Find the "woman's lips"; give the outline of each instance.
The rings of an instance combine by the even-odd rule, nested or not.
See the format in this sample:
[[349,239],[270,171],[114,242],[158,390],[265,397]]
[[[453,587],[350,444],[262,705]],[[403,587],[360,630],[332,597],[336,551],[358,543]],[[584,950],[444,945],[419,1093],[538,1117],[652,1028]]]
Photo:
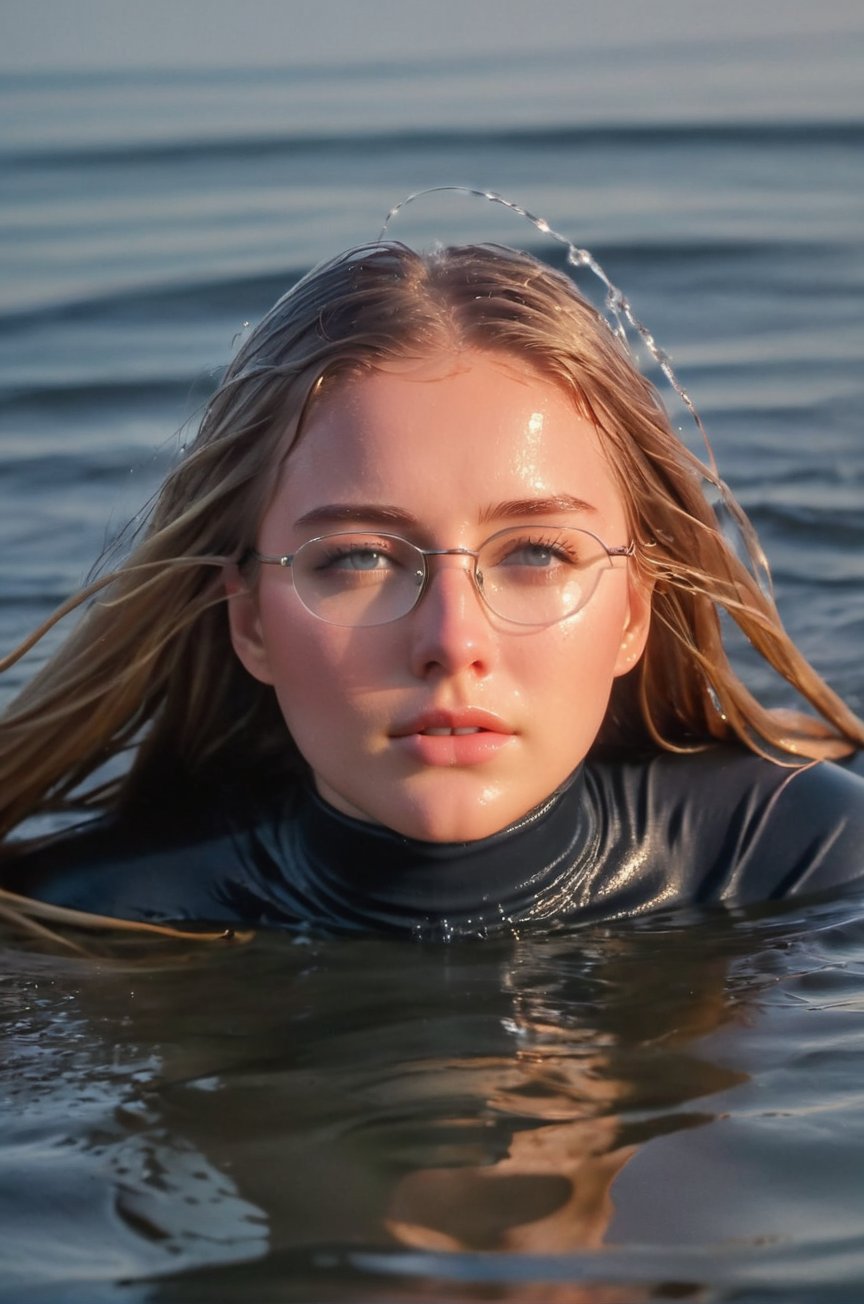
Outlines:
[[468,735],[480,731],[479,727],[454,728],[428,728],[422,731],[425,735],[430,736]]
[[391,734],[394,744],[414,760],[426,766],[469,766],[483,763],[494,756],[515,737],[515,731],[500,718],[489,712],[472,708],[458,711],[434,711],[424,713],[412,720],[397,726]]

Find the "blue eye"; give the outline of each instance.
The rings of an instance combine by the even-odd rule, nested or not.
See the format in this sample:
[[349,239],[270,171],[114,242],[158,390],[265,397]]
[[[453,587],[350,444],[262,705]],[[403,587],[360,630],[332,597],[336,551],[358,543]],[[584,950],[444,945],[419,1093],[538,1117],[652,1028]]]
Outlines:
[[552,562],[560,559],[560,555],[547,546],[536,544],[524,544],[511,552],[504,560],[504,564],[538,567],[548,567]]
[[330,559],[329,566],[337,568],[369,571],[384,568],[392,563],[391,559],[379,552],[367,549],[353,549],[337,555]]
[[383,577],[390,575],[400,568],[400,559],[393,555],[393,549],[376,546],[375,543],[349,539],[339,543],[327,544],[311,554],[309,560],[317,572],[334,576],[343,576],[346,580],[352,575],[359,578],[361,575]]
[[494,566],[515,567],[523,567],[535,569],[549,569],[556,566],[571,566],[579,564],[579,559],[572,551],[559,542],[525,539],[516,539],[494,561]]

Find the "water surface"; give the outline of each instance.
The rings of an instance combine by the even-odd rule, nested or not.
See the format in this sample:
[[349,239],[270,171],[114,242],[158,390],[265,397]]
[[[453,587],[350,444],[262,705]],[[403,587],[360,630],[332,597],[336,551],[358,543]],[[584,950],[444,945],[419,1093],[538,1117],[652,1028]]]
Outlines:
[[851,1300],[861,1281],[864,1010],[864,928],[859,897],[802,909],[660,916],[643,922],[447,946],[261,935],[250,944],[98,943],[97,956],[60,959],[10,944],[0,996],[10,1035],[3,1069],[2,1184],[4,1299],[157,1301],[459,1299],[578,1300],[636,1299]]
[[[4,1039],[0,1133],[0,1295],[19,1304],[301,1300],[738,1301],[856,1301],[864,1285],[861,1082],[864,1065],[864,938],[860,899],[777,912],[669,918],[447,947],[265,935],[246,945],[99,944],[99,955],[58,954],[8,935],[0,991]],[[583,49],[576,31],[568,47],[499,60],[476,48],[450,60],[364,57],[311,68],[20,74],[3,83],[0,350],[0,645],[6,650],[83,580],[99,552],[157,485],[240,331],[320,257],[376,236],[389,205],[421,186],[461,182],[506,192],[594,251],[672,356],[708,427],[721,468],[762,532],[787,626],[837,690],[864,711],[864,460],[860,419],[864,394],[860,30],[813,40],[788,31],[752,45],[704,41]],[[440,195],[403,213],[392,233],[409,241],[495,239],[559,256],[512,213]],[[785,690],[743,655],[746,672],[771,702],[786,702]],[[40,650],[8,675],[10,692],[41,662]]]

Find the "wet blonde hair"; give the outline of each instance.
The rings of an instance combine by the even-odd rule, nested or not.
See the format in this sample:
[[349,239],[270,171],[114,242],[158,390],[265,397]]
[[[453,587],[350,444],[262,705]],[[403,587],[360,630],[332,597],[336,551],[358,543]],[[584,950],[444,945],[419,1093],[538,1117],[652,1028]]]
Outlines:
[[[277,475],[319,393],[347,375],[441,350],[471,349],[511,354],[561,386],[596,426],[627,510],[639,573],[653,588],[651,629],[645,653],[634,671],[617,681],[597,746],[688,751],[718,740],[737,740],[754,751],[787,761],[843,754],[864,742],[864,726],[812,669],[783,630],[774,606],[729,546],[703,490],[706,469],[676,436],[655,390],[640,373],[603,318],[568,280],[527,254],[496,246],[462,246],[421,254],[395,242],[354,249],[312,271],[278,302],[245,342],[207,406],[196,440],[162,487],[145,533],[124,564],[74,597],[5,662],[7,666],[29,649],[60,616],[87,602],[84,619],[6,711],[0,737],[0,836],[31,815],[70,808],[113,809],[150,792],[179,792],[242,774],[249,783],[299,774],[303,768],[270,689],[249,677],[232,651],[225,608],[224,573],[252,548]],[[719,612],[726,611],[756,650],[815,710],[817,716],[770,712],[757,701],[734,672],[724,649]],[[100,782],[97,771],[128,748],[134,760],[122,773]]]

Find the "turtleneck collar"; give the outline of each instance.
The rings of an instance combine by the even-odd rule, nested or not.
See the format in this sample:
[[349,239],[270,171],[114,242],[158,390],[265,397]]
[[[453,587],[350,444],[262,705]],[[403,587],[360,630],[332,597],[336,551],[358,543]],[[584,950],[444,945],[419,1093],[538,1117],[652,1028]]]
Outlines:
[[435,843],[406,838],[385,827],[369,824],[339,813],[313,792],[306,793],[293,834],[293,861],[303,878],[302,889],[334,923],[405,932],[424,937],[480,935],[534,920],[544,920],[561,914],[596,850],[598,835],[596,813],[585,797],[585,775],[581,766],[563,787],[514,824],[488,838],[462,843]]

